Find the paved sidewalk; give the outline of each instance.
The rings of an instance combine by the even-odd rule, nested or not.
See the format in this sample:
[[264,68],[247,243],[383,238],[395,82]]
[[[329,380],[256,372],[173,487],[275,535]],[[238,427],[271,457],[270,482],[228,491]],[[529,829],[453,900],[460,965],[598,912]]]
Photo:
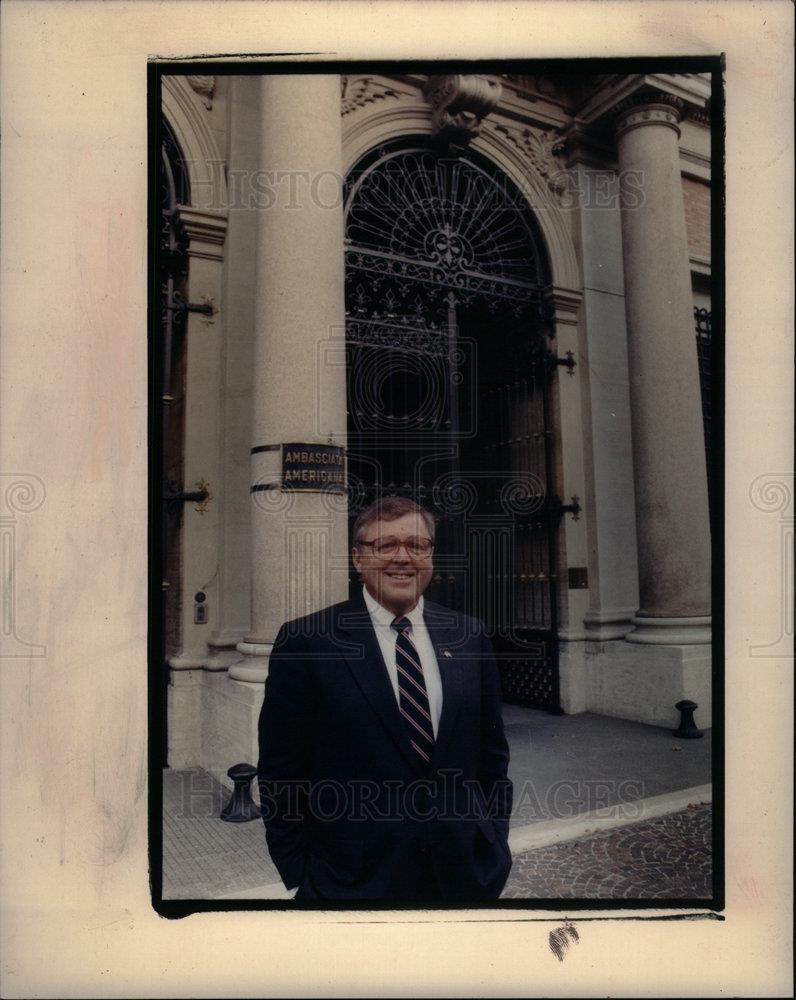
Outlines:
[[[711,779],[711,747],[710,730],[699,740],[676,740],[669,730],[640,723],[587,713],[567,716],[553,716],[543,712],[505,705],[504,722],[511,753],[509,774],[515,787],[512,825],[566,818],[604,807],[630,806],[640,800],[709,783]],[[629,818],[638,818],[637,812],[628,807]]]
[[197,770],[164,770],[163,849],[163,899],[216,899],[222,896],[278,883],[279,876],[267,853],[263,824],[260,820],[238,824],[223,822],[218,816],[231,793],[205,771]]
[[[647,898],[664,887],[660,881],[674,864],[666,861],[659,873],[649,868],[650,851],[660,837],[670,844],[671,822],[650,817],[682,813],[686,806],[710,800],[710,732],[701,740],[676,740],[668,730],[596,715],[552,716],[533,710],[504,705],[504,720],[511,751],[510,775],[516,788],[510,840],[516,863],[504,894],[516,898],[573,898],[588,884],[587,898],[610,898],[603,894],[614,890],[625,898]],[[286,895],[266,851],[262,823],[226,824],[217,817],[230,793],[212,776],[200,770],[164,771],[164,817],[163,892],[166,899],[282,898]],[[689,867],[689,886],[703,885]],[[699,850],[709,858],[709,835]],[[579,868],[566,867],[567,857]]]
[[646,822],[639,822],[611,831],[517,854],[508,881],[501,898],[536,899],[564,898],[593,899],[709,899],[712,895],[711,805],[698,805]]

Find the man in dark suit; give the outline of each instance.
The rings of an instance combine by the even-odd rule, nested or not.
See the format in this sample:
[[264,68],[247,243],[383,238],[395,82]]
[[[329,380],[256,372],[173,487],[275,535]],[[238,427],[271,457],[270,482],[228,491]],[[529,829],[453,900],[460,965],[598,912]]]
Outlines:
[[433,904],[484,902],[498,898],[512,865],[507,836],[513,791],[507,776],[509,754],[502,723],[499,679],[489,639],[479,621],[422,599],[432,577],[434,517],[411,501],[387,496],[364,510],[355,523],[352,557],[364,585],[360,596],[282,626],[271,654],[260,721],[259,785],[268,850],[287,888],[297,887],[297,900],[362,900]]

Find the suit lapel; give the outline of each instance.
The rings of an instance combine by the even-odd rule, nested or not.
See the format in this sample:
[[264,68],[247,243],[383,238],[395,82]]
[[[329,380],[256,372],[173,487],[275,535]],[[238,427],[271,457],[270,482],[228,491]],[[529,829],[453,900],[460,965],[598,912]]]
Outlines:
[[461,630],[456,624],[458,616],[451,610],[427,601],[424,604],[424,619],[435,651],[442,684],[442,709],[437,736],[430,764],[432,768],[440,758],[450,738],[463,696],[462,659],[456,655],[461,646]]
[[387,731],[415,771],[422,774],[422,765],[419,757],[411,748],[406,730],[369,613],[362,597],[347,602],[340,607],[335,634],[344,637],[345,644],[340,649],[355,680]]
[[[342,653],[355,680],[392,739],[418,774],[425,773],[421,760],[411,748],[406,730],[369,613],[362,597],[358,596],[340,606],[335,633],[343,638]],[[424,619],[436,655],[442,686],[442,708],[436,741],[429,766],[433,767],[443,753],[452,733],[463,698],[463,662],[460,654],[462,637],[459,616],[448,608],[426,601],[424,605]]]

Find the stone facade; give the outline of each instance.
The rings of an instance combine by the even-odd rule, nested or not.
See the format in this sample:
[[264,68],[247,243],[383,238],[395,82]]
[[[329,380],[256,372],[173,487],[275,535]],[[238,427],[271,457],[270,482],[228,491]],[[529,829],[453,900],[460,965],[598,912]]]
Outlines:
[[[686,696],[699,702],[698,723],[710,726],[710,560],[705,463],[692,309],[710,302],[710,86],[703,76],[565,78],[493,76],[483,78],[320,74],[311,76],[169,77],[163,83],[163,114],[182,150],[190,180],[191,204],[178,207],[188,242],[189,301],[213,303],[212,313],[189,315],[184,460],[186,489],[206,481],[212,494],[203,511],[186,506],[182,522],[182,605],[178,649],[170,650],[169,757],[173,767],[203,766],[219,777],[238,760],[256,760],[256,722],[271,646],[280,622],[347,595],[346,505],[315,494],[287,494],[278,489],[278,445],[289,440],[346,447],[343,178],[367,152],[409,135],[474,151],[522,191],[534,213],[551,272],[546,297],[559,359],[573,352],[574,374],[559,369],[552,396],[556,491],[563,498],[579,497],[580,513],[564,517],[557,541],[561,704],[565,712],[593,711],[668,726],[676,721],[675,702]],[[315,186],[311,199],[298,195],[302,176]],[[197,591],[205,594],[205,616],[194,614]],[[319,350],[337,359],[318,367]],[[566,583],[573,566],[580,584]]]

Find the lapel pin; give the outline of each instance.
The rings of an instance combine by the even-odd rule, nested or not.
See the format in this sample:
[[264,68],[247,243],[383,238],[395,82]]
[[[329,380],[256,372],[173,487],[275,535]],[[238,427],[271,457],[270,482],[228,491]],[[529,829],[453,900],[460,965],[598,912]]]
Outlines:
[[452,654],[449,650],[445,649],[444,651],[443,649],[443,655],[447,658],[451,658]]

